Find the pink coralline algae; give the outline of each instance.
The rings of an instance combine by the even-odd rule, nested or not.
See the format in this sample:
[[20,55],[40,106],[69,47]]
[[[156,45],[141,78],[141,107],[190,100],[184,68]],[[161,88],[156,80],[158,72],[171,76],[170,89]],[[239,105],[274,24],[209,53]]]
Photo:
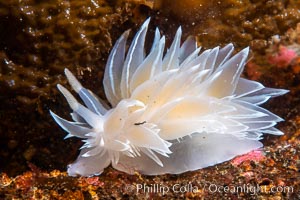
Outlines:
[[256,150],[252,151],[248,153],[237,157],[231,161],[231,163],[232,165],[237,166],[239,165],[245,161],[249,160],[250,161],[254,161],[258,162],[263,160],[264,158],[265,160],[265,157],[262,151],[260,150]]
[[279,46],[279,48],[278,53],[277,53],[273,55],[268,57],[269,64],[270,63],[276,65],[278,67],[284,68],[288,66],[293,60],[293,59],[297,57],[297,55],[296,51],[285,46]]

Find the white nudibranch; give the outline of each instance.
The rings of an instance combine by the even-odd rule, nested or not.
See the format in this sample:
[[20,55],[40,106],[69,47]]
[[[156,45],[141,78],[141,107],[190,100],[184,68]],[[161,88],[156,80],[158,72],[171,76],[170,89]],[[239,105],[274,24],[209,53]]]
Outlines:
[[112,108],[106,105],[91,92],[83,87],[69,70],[65,70],[66,77],[74,90],[78,93],[85,105],[80,104],[70,92],[59,84],[58,88],[65,97],[73,111],[71,115],[73,121],[67,121],[50,111],[53,118],[68,134],[65,138],[74,137],[82,138],[84,144],[76,161],[68,166],[68,175],[73,176],[89,176],[100,174],[110,163],[116,169],[132,174],[137,171],[143,174],[152,175],[169,173],[177,174],[202,168],[226,161],[232,158],[263,146],[259,141],[264,134],[282,135],[284,133],[273,127],[283,119],[259,106],[270,98],[285,94],[288,90],[268,88],[257,82],[240,77],[250,48],[246,48],[231,57],[234,49],[232,43],[222,48],[217,47],[200,52],[193,37],[189,37],[181,44],[181,28],[178,29],[170,48],[164,54],[165,42],[165,37],[156,29],[152,47],[149,53],[145,54],[144,47],[145,37],[150,19],[147,19],[135,36],[126,54],[126,41],[130,31],[127,31],[118,39],[109,56],[104,75],[103,82],[106,96]]

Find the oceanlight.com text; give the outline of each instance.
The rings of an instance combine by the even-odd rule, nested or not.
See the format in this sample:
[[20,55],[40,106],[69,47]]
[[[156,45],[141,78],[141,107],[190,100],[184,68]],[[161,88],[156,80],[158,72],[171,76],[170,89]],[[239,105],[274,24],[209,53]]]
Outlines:
[[276,192],[285,193],[293,193],[294,191],[293,186],[263,186],[247,184],[243,184],[238,186],[233,185],[225,186],[210,183],[195,185],[191,184],[191,183],[183,185],[181,184],[168,185],[160,184],[138,184],[132,185],[126,185],[125,190],[134,192],[139,193],[160,193],[164,195],[170,192],[175,193],[197,193],[203,190],[211,194],[218,193],[233,193],[231,194],[240,193],[244,193],[254,195],[261,193],[278,193]]

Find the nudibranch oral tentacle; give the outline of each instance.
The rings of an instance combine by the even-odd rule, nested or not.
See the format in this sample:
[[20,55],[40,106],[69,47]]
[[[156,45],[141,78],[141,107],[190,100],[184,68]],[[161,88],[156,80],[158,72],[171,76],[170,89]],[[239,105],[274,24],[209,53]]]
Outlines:
[[105,93],[111,108],[106,105],[91,92],[83,87],[72,73],[66,68],[65,73],[70,85],[83,101],[83,105],[65,88],[61,84],[57,86],[66,99],[73,111],[71,115],[73,121],[69,121],[62,118],[50,111],[53,118],[68,134],[65,138],[74,137],[82,138],[84,144],[76,161],[68,166],[68,174],[72,176],[89,176],[100,174],[110,163],[116,169],[130,173],[137,171],[143,174],[152,175],[170,173],[177,174],[210,166],[226,161],[234,157],[262,147],[260,140],[265,134],[282,135],[283,133],[274,126],[283,119],[259,106],[270,98],[286,94],[288,90],[268,88],[257,82],[240,77],[244,67],[249,51],[248,47],[232,56],[234,49],[233,45],[229,44],[222,48],[218,47],[206,50],[201,53],[193,37],[189,37],[181,44],[181,37],[182,31],[180,26],[170,47],[164,55],[165,43],[165,37],[161,35],[158,28],[156,29],[153,44],[148,55],[144,49],[145,38],[150,20],[149,17],[138,31],[126,54],[126,42],[130,31],[125,32],[117,41],[108,58],[103,81]]

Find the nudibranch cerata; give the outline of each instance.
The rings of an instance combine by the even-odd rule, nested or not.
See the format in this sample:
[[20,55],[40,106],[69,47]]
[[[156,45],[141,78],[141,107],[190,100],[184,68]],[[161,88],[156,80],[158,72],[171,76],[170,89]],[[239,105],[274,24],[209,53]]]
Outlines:
[[79,94],[84,104],[79,103],[71,93],[61,85],[57,86],[68,102],[72,110],[71,116],[74,121],[67,121],[50,111],[53,118],[68,134],[65,138],[74,137],[82,138],[84,144],[76,161],[68,166],[68,175],[73,176],[89,176],[100,174],[110,163],[116,169],[132,174],[136,171],[148,175],[153,175],[169,173],[176,174],[199,169],[229,160],[238,155],[244,154],[262,146],[261,140],[264,134],[282,135],[284,133],[273,127],[283,119],[259,106],[270,98],[285,94],[288,90],[268,88],[257,82],[240,77],[243,70],[249,51],[248,47],[232,56],[234,48],[231,43],[222,48],[217,47],[200,52],[194,37],[189,37],[181,44],[182,29],[178,28],[174,39],[169,49],[164,54],[165,44],[165,37],[161,35],[159,29],[156,29],[152,47],[147,55],[144,49],[145,38],[150,19],[147,19],[136,34],[127,52],[126,41],[130,31],[127,31],[117,40],[108,58],[103,81],[106,96],[111,106],[107,106],[90,91],[84,88],[70,71],[66,69],[65,74],[74,91]]

